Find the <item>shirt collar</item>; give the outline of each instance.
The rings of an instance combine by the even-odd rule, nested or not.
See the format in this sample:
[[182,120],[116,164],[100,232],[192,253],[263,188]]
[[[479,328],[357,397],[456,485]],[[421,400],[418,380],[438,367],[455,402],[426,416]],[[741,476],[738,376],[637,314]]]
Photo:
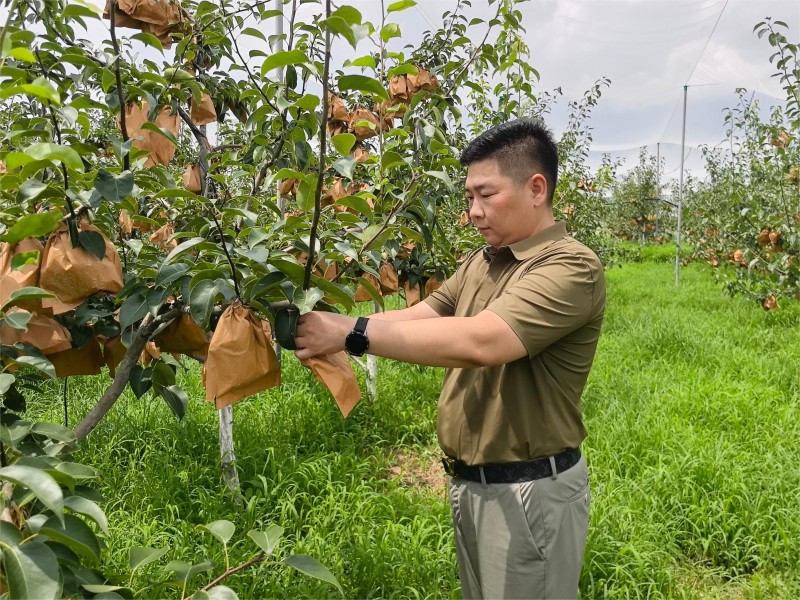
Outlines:
[[550,244],[566,236],[567,232],[565,222],[558,220],[555,224],[527,238],[508,246],[514,256],[518,260],[523,260],[535,257]]

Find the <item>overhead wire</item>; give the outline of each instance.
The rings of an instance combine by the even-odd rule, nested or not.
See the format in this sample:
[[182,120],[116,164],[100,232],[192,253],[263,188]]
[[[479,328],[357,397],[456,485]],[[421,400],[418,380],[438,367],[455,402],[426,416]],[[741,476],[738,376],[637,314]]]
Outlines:
[[[689,86],[688,82],[690,81],[696,70],[715,32],[728,5],[729,0],[724,0],[722,8],[693,66],[685,81],[684,87],[698,87],[720,85],[715,83],[709,84],[700,84],[693,86]],[[681,95],[676,102],[660,136],[658,141],[661,142],[664,138],[677,109],[682,99]]]

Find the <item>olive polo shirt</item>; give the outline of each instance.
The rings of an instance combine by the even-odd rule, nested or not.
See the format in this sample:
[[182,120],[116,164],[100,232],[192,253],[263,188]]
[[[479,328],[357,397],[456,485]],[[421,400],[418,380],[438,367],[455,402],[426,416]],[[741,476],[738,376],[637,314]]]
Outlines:
[[605,282],[603,265],[592,251],[569,235],[563,222],[558,223],[526,239],[490,252],[491,247],[472,253],[451,278],[425,300],[439,315],[470,317],[486,309],[494,312],[508,324],[524,344],[528,355],[510,363],[496,366],[447,369],[438,405],[438,438],[444,453],[472,465],[508,463],[556,454],[568,448],[577,448],[586,435],[581,417],[580,398],[587,379],[599,339],[605,304]]

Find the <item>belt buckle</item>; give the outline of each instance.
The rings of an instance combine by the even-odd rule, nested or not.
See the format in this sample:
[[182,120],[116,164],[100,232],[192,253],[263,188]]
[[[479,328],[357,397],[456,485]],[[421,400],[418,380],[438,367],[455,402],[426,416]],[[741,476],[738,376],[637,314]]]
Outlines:
[[456,460],[449,457],[442,458],[442,463],[444,470],[446,474],[452,477],[456,477],[455,468]]

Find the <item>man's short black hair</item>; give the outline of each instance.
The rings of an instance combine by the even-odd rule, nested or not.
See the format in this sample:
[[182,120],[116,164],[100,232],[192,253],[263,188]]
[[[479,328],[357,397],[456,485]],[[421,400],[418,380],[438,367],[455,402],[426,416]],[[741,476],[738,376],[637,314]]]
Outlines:
[[558,150],[552,135],[542,121],[531,119],[519,119],[500,124],[489,129],[470,142],[460,155],[460,161],[465,167],[474,162],[492,158],[497,161],[501,171],[513,179],[519,185],[523,185],[533,174],[540,173],[545,177],[548,187],[548,201],[551,205],[558,175]]

